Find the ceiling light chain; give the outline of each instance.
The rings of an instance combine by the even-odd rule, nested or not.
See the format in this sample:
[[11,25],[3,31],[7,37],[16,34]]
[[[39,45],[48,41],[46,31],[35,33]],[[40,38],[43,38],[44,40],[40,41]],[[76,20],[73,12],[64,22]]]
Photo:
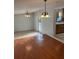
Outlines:
[[45,2],[45,16],[47,11],[46,10],[46,0],[44,0]]

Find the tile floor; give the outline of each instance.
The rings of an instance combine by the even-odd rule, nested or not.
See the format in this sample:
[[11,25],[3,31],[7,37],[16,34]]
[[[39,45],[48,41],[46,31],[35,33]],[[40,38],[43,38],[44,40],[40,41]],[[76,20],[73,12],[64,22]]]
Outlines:
[[60,33],[62,34],[57,34],[53,36],[54,38],[62,42],[63,44],[64,42],[64,33]]
[[18,32],[15,32],[14,34],[14,38],[20,38],[30,34],[35,33],[35,31],[22,31]]

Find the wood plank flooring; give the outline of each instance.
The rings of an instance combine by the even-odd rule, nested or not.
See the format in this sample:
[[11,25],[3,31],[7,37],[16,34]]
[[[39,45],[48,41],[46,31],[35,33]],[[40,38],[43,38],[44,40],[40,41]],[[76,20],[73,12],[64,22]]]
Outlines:
[[40,36],[38,33],[38,35],[26,37],[24,38],[16,39],[14,42],[14,59],[64,59],[64,44],[52,38],[47,35],[44,35],[40,34]]

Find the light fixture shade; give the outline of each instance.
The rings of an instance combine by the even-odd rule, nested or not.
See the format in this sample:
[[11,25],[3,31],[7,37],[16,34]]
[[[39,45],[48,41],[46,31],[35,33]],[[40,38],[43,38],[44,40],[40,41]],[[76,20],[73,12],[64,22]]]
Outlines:
[[48,18],[49,17],[48,12],[44,12],[41,14],[41,18]]
[[25,13],[25,17],[30,17],[30,15],[26,15]]
[[30,15],[27,11],[27,13],[25,13],[25,17],[30,17]]

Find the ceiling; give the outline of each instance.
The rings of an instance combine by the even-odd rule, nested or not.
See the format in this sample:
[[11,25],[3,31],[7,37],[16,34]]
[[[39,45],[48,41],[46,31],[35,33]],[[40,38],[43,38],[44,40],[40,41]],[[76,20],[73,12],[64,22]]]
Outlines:
[[[15,9],[14,14],[20,14],[25,13],[28,9],[28,12],[33,13],[31,12],[36,12],[36,11],[44,9],[44,1],[42,0],[14,0],[14,11]],[[64,6],[64,0],[47,0],[47,9],[50,9],[61,6]]]

